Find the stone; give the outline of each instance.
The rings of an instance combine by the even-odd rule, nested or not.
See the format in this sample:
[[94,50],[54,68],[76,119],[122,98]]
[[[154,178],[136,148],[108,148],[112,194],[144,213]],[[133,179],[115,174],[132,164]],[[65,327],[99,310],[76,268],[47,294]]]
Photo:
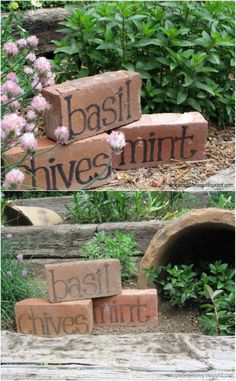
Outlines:
[[216,174],[211,176],[200,184],[199,183],[193,186],[189,187],[184,190],[185,191],[189,192],[196,191],[199,193],[199,191],[206,191],[204,192],[213,191],[234,191],[235,189],[235,166],[233,165],[229,167],[216,173]]
[[153,115],[144,114],[139,121],[133,122],[116,130],[124,133],[127,143],[120,154],[114,155],[112,166],[117,169],[128,169],[144,167],[156,167],[162,164],[170,162],[174,160],[187,161],[194,161],[204,159],[205,147],[208,131],[208,123],[199,112],[188,112],[190,113],[178,114],[174,113],[152,114]]
[[93,317],[92,302],[91,300],[73,301],[62,303],[53,304],[49,302],[49,300],[45,298],[37,298],[33,299],[25,299],[15,304],[15,315],[17,327],[17,332],[25,334],[31,334],[39,336],[46,336],[50,337],[77,334],[87,334],[92,332],[93,326]]
[[[20,166],[25,174],[25,179],[20,189],[33,190],[31,189],[42,190],[76,190],[86,188],[93,188],[109,183],[111,178],[111,150],[109,145],[106,140],[108,134],[104,134],[86,139],[82,141],[76,141],[66,146],[57,144],[53,141],[47,138],[43,137],[38,138],[38,147],[35,156],[31,159],[26,158]],[[20,147],[13,147],[5,153],[5,161],[9,164],[13,164],[22,160],[26,155]]]
[[157,324],[157,290],[155,289],[138,290],[134,289],[123,289],[121,295],[102,298],[93,299],[94,324],[99,327],[108,326],[136,326],[143,325],[148,326]]
[[[157,232],[153,237],[141,261],[139,269],[138,288],[144,289],[149,287],[149,283],[145,273],[145,269],[154,269],[161,265],[165,264],[166,256],[171,244],[185,232],[191,229],[198,229],[203,227],[207,229],[215,227],[217,229],[223,228],[234,232],[235,226],[234,211],[216,208],[204,208],[200,209],[192,210],[170,221],[161,228]],[[171,259],[167,256],[168,260]]]
[[55,129],[59,126],[65,126],[69,128],[70,134],[70,140],[79,140],[119,127],[137,120],[141,117],[140,95],[141,89],[141,77],[139,73],[131,72],[120,70],[121,71],[110,72],[88,77],[67,81],[61,84],[48,87],[43,89],[42,94],[47,100],[51,104],[51,108],[45,113],[45,134],[55,141]]
[[57,302],[101,297],[106,296],[119,295],[121,292],[121,281],[120,262],[115,259],[111,259],[107,260],[75,261],[72,262],[56,263],[45,265],[48,286],[49,300],[52,302]]

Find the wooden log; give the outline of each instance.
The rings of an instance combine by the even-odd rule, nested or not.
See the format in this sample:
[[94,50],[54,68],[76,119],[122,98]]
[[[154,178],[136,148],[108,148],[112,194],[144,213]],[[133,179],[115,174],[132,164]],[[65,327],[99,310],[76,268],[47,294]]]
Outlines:
[[[58,23],[64,20],[69,14],[68,10],[59,6],[58,8],[42,8],[34,10],[30,10],[24,11],[23,27],[27,30],[30,34],[35,35],[39,38],[38,52],[37,52],[40,56],[49,52],[53,52],[56,46],[51,40],[59,40],[64,37],[62,33],[57,32],[57,30],[63,27]],[[2,15],[2,16],[6,16],[6,13]]]
[[2,336],[2,379],[10,381],[24,380],[28,379],[37,380],[49,380],[62,379],[75,380],[79,379],[88,380],[156,380],[160,379],[187,380],[205,379],[210,380],[232,379],[234,375],[234,337],[213,337],[195,334],[176,334],[152,333],[117,335],[73,335],[56,338],[44,338],[28,335],[24,335],[3,331]]

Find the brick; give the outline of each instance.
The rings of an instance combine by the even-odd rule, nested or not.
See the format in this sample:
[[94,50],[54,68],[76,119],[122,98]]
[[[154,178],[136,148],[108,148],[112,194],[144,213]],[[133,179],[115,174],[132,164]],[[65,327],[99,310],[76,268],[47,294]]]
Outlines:
[[191,161],[204,159],[205,151],[205,147],[208,131],[208,123],[199,112],[190,112],[182,114],[168,113],[162,114],[142,115],[141,119],[126,126],[120,128],[116,131],[122,131],[126,136],[127,144],[119,155],[114,155],[112,164],[113,168],[122,169],[127,169],[143,167],[153,167],[176,160],[185,161]]
[[157,316],[157,293],[156,289],[148,289],[142,290],[130,289],[123,290],[121,295],[104,298],[94,299],[93,303],[94,325],[99,327],[108,326],[126,326],[153,325],[157,324],[158,319]]
[[25,334],[31,334],[41,336],[47,336],[51,337],[56,336],[60,336],[74,334],[87,334],[92,332],[93,326],[93,316],[92,303],[91,299],[89,300],[76,301],[54,304],[50,303],[48,299],[44,298],[38,298],[34,299],[25,299],[15,304],[15,314],[17,326],[17,332]]
[[[106,168],[111,159],[111,150],[106,140],[108,134],[102,134],[98,136],[86,139],[80,142],[76,141],[66,146],[62,145],[58,145],[50,139],[43,137],[38,138],[38,148],[36,152],[37,156],[30,160],[28,158],[22,163],[21,168],[25,173],[26,177],[20,189],[55,190],[77,190],[83,188],[91,188],[100,186],[110,182],[111,169],[111,165]],[[19,162],[25,155],[20,147],[15,147],[5,152],[5,159],[8,164]],[[102,175],[95,182],[91,183],[98,175]]]
[[121,284],[120,261],[113,259],[108,260],[77,261],[45,265],[48,285],[49,300],[52,302],[56,302],[91,298],[106,296],[117,295],[121,293]]
[[41,92],[52,106],[45,116],[45,132],[51,139],[55,140],[55,129],[59,126],[63,125],[69,127],[70,133],[70,139],[80,140],[127,124],[139,119],[141,116],[140,97],[141,85],[141,77],[139,73],[130,72],[121,70],[122,71],[108,72],[90,77],[82,78],[66,82],[46,88]]

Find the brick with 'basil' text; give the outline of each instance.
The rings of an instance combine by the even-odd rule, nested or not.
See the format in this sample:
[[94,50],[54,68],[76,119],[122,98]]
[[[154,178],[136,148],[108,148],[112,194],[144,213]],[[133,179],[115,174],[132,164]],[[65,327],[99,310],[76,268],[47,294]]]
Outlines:
[[110,259],[106,260],[76,261],[45,265],[48,288],[49,300],[54,303],[55,302],[93,298],[105,296],[117,295],[121,293],[121,281],[120,262],[115,259]]
[[199,112],[190,112],[182,114],[170,113],[143,115],[140,120],[118,129],[124,133],[127,143],[120,154],[114,155],[112,166],[117,169],[127,169],[143,167],[153,167],[176,160],[181,161],[192,161],[204,159],[206,142],[208,131],[208,123]]
[[[108,134],[104,134],[86,139],[82,141],[76,141],[66,146],[58,144],[48,138],[42,137],[38,138],[38,147],[35,154],[31,159],[27,158],[21,163],[20,168],[25,174],[25,179],[20,189],[31,190],[31,189],[42,190],[77,190],[83,188],[89,188],[98,187],[106,184],[110,182],[111,174],[111,150],[106,140]],[[25,158],[25,154],[20,147],[14,147],[7,151],[4,156],[6,163],[13,164],[18,162]]]
[[123,289],[121,295],[104,298],[93,299],[93,303],[94,325],[99,327],[108,326],[133,326],[146,325],[148,326],[157,324],[158,320],[157,315],[157,289],[151,289],[140,290],[134,289]]
[[141,116],[140,95],[141,87],[141,78],[140,74],[123,70],[112,72],[107,72],[93,76],[77,79],[48,87],[43,89],[42,94],[47,100],[51,106],[45,115],[45,132],[48,137],[55,140],[55,129],[59,126],[65,126],[69,128],[70,134],[70,140],[80,140],[127,124],[139,119]]
[[15,315],[17,326],[17,332],[25,334],[29,334],[41,336],[47,336],[49,337],[76,334],[87,334],[92,332],[93,326],[93,320],[92,303],[91,299],[89,300],[74,301],[62,303],[52,304],[47,298],[37,298],[33,299],[25,299],[15,304]]

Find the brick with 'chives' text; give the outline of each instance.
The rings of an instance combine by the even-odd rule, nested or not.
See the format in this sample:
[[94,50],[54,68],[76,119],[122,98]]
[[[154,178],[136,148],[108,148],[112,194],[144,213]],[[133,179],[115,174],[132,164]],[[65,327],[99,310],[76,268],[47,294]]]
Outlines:
[[48,337],[76,334],[87,334],[92,332],[93,324],[92,300],[84,300],[53,304],[48,299],[42,298],[36,298],[34,299],[26,299],[16,303],[15,310],[15,314],[17,326],[17,332],[25,334],[31,334],[41,336],[50,336]]
[[[36,153],[31,159],[27,158],[21,163],[20,168],[25,174],[25,179],[20,189],[24,189],[29,190],[33,189],[40,190],[77,190],[83,188],[89,188],[98,187],[106,184],[110,182],[111,168],[111,149],[106,140],[108,134],[104,134],[86,139],[82,141],[76,141],[66,146],[59,145],[47,138],[43,137],[38,138],[38,147]],[[26,155],[20,147],[14,147],[7,151],[4,156],[6,163],[13,164],[22,160]]]

